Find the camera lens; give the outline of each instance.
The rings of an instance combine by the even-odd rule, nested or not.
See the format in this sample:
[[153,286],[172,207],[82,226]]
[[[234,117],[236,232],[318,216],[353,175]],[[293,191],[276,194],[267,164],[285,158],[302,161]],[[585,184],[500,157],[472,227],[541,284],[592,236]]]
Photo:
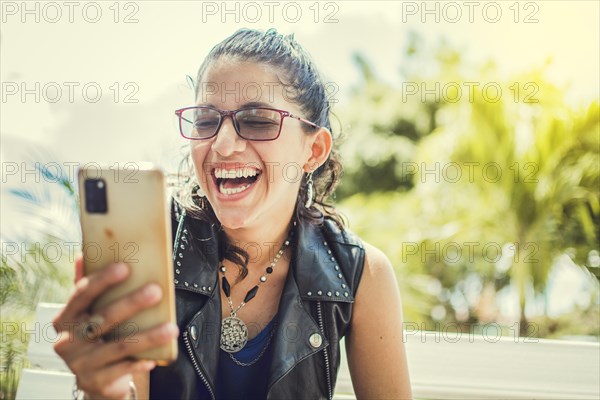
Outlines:
[[103,214],[107,212],[106,182],[102,179],[86,179],[85,184],[85,203],[87,212],[92,213],[96,213]]

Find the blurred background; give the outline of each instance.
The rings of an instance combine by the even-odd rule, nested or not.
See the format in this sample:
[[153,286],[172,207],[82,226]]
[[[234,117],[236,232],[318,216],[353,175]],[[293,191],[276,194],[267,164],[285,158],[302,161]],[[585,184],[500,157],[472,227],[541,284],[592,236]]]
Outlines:
[[20,369],[28,364],[25,355],[29,334],[40,334],[31,325],[37,302],[64,302],[72,288],[74,257],[81,251],[75,178],[77,166],[92,162],[124,166],[144,159],[175,173],[186,144],[179,136],[173,111],[194,101],[185,75],[193,76],[209,48],[241,27],[275,29],[294,36],[312,55],[325,76],[336,119],[332,122],[346,171],[334,200],[356,233],[385,252],[394,264],[403,299],[405,328],[478,333],[492,325],[505,336],[596,341],[600,340],[600,251],[599,5],[598,1],[402,2],[385,1],[261,2],[184,2],[148,1],[48,3],[4,1],[0,37],[2,94],[0,131],[2,167],[0,303],[2,326],[0,398],[14,397]]

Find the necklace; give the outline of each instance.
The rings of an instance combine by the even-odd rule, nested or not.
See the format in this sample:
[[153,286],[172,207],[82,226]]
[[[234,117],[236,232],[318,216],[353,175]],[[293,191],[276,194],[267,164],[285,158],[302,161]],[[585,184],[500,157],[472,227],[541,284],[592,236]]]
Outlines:
[[249,362],[243,362],[239,360],[234,357],[233,353],[228,353],[228,354],[232,361],[238,365],[243,367],[247,367],[252,365],[254,364],[261,358],[268,348],[275,332],[275,328],[272,328],[272,330],[269,336],[269,338],[266,344],[263,348],[259,355],[253,360]]
[[[291,237],[291,231],[290,234],[281,247],[273,260],[266,269],[264,274],[260,276],[258,284],[251,288],[247,293],[243,301],[235,309],[231,299],[231,287],[225,275],[226,267],[221,265],[220,270],[222,274],[222,287],[230,308],[230,316],[226,317],[222,320],[221,329],[220,348],[224,351],[230,353],[235,353],[239,351],[246,345],[248,338],[248,330],[246,325],[241,319],[236,316],[237,312],[247,303],[255,297],[259,288],[260,284],[266,282],[268,276],[272,273],[275,266],[289,245]],[[293,225],[296,225],[295,220]]]

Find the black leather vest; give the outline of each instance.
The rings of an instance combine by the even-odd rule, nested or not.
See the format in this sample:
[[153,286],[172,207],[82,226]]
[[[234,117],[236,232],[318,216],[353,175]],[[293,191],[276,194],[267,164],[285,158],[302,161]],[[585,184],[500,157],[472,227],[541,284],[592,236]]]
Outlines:
[[[278,313],[279,317],[271,343],[273,355],[269,371],[267,399],[332,399],[340,363],[340,340],[349,328],[354,298],[364,266],[364,249],[359,239],[349,231],[341,231],[333,221],[326,219],[322,226],[316,226],[307,222],[299,222],[295,234],[296,246],[280,301]],[[169,366],[156,368],[151,372],[150,387],[150,398],[163,399],[214,399],[219,397],[216,391],[216,376],[218,370],[221,310],[218,268],[219,262],[216,237],[209,224],[193,221],[177,208],[174,208],[174,258],[177,320],[180,330],[178,359]]]

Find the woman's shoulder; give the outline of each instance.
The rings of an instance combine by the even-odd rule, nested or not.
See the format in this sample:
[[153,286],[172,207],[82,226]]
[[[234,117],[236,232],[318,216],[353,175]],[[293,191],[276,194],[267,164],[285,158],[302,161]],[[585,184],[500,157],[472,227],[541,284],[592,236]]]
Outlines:
[[381,285],[382,280],[391,280],[395,281],[396,277],[391,261],[385,253],[377,247],[365,241],[350,229],[337,223],[334,219],[329,218],[325,218],[323,224],[330,240],[349,248],[350,252],[359,263],[361,268],[358,274],[358,278],[356,284],[365,280],[368,282],[363,286],[367,286],[373,290],[377,290]]
[[331,218],[324,218],[324,227],[329,231],[331,235],[335,236],[337,242],[344,244],[356,246],[362,249],[365,254],[365,262],[370,264],[371,268],[379,269],[384,268],[392,268],[390,260],[385,253],[375,246],[365,241],[350,229],[344,226],[342,226],[335,220]]
[[396,276],[391,262],[387,255],[377,247],[365,241],[350,229],[345,227],[341,227],[336,221],[328,218],[324,220],[324,226],[328,236],[328,240],[343,246],[354,261],[352,269],[354,274],[355,287],[357,291],[359,285],[367,287],[369,291],[374,290],[378,290],[383,287],[382,281],[396,280]]
[[363,242],[360,237],[347,227],[342,225],[338,220],[329,217],[325,217],[323,221],[323,226],[330,240],[342,244],[346,245],[355,246],[361,249],[364,249]]
[[393,266],[388,256],[381,250],[377,247],[367,242],[363,242],[365,253],[364,269],[361,280],[362,292],[361,298],[367,297],[368,299],[374,293],[382,291],[387,291],[398,292],[397,277]]
[[370,275],[385,275],[394,274],[394,270],[391,262],[387,255],[381,250],[377,247],[369,243],[363,241],[365,252],[365,270],[367,270]]

